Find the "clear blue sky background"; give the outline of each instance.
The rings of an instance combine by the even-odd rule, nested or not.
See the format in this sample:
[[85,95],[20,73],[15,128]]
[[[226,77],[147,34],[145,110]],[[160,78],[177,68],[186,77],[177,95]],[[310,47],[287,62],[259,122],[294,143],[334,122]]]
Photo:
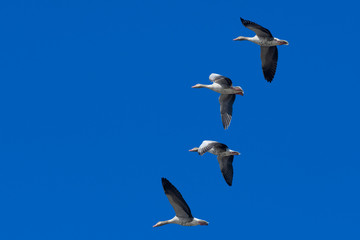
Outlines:
[[[7,239],[216,239],[231,237],[235,239],[359,239],[360,212],[359,109],[359,5],[353,1],[232,1],[1,1],[0,6],[0,114],[0,239]],[[238,35],[253,36],[252,32],[241,25],[240,16],[269,28],[276,37],[290,41],[290,46],[280,46],[278,68],[274,81],[270,84],[265,81],[261,69],[259,47],[249,42],[233,42]],[[209,83],[208,76],[214,72],[227,76],[244,89],[245,95],[236,98],[232,123],[228,131],[222,129],[217,94],[207,89],[190,89],[196,83]],[[179,189],[190,206],[194,215],[210,222],[208,227],[186,227],[171,225],[153,229],[152,225],[158,221],[172,218],[175,214],[162,190],[160,177],[166,177]],[[220,141],[243,154],[235,158],[233,187],[228,187],[222,178],[215,155],[207,154],[201,157],[188,151],[206,139]]]

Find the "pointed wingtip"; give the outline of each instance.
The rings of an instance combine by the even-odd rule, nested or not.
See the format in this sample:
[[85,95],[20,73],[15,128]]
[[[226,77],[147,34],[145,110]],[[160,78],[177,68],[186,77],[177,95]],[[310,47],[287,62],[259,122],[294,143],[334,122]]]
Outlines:
[[162,185],[165,192],[166,193],[168,188],[172,186],[172,185],[168,179],[163,177],[161,180],[162,180]]
[[227,130],[229,127],[231,122],[231,118],[229,119],[230,118],[225,119],[224,120],[222,116],[222,122],[224,130]]
[[266,79],[265,80],[270,83],[272,82],[274,77],[268,76],[264,78]]
[[226,179],[224,178],[226,182],[228,185],[229,186],[231,187],[232,185],[232,180]]
[[265,71],[263,70],[264,77],[267,82],[271,83],[273,80],[275,76],[275,73],[274,73],[270,71]]
[[169,182],[166,178],[162,177],[161,180],[162,180],[162,184]]

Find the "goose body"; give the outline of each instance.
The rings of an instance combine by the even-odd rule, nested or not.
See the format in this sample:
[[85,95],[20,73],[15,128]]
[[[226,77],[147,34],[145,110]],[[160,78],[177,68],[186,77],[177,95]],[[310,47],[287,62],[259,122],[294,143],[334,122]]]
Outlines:
[[232,186],[233,174],[233,167],[232,163],[234,158],[234,155],[240,155],[240,153],[236,151],[230,150],[226,144],[220,143],[216,141],[204,140],[200,146],[189,150],[191,152],[196,152],[200,155],[202,155],[206,153],[207,152],[217,155],[217,159],[219,163],[220,169],[224,178],[226,182],[229,186]]
[[243,25],[257,34],[253,37],[247,37],[239,36],[233,40],[238,41],[246,40],[260,45],[261,53],[260,55],[262,64],[263,73],[265,78],[268,82],[272,81],[275,75],[277,66],[278,56],[278,50],[276,46],[281,45],[288,45],[287,41],[276,38],[272,36],[271,32],[267,29],[251,21],[240,18]]
[[260,38],[256,35],[253,37],[241,37],[236,38],[237,41],[246,40],[254,43],[260,46],[265,47],[269,47],[281,45],[286,45],[284,44],[279,44],[280,39],[274,38],[270,39],[264,38]]
[[166,224],[178,224],[184,226],[208,225],[208,222],[197,218],[194,218],[189,207],[183,198],[181,194],[166,178],[162,178],[162,183],[165,194],[173,208],[174,208],[176,216],[169,220],[164,221],[160,221],[153,226],[153,227],[157,227],[162,226]]
[[183,226],[192,226],[203,225],[207,225],[209,224],[205,221],[200,219],[194,218],[191,219],[191,220],[188,218],[180,218],[176,216],[170,220],[160,221],[155,225],[152,227],[157,227],[162,226],[168,224],[177,224]]
[[219,74],[212,73],[209,77],[209,80],[214,83],[209,85],[201,84],[197,84],[191,87],[194,88],[207,88],[221,94],[219,98],[221,116],[224,129],[227,129],[229,126],[232,118],[233,104],[235,100],[235,95],[237,94],[243,96],[244,92],[241,87],[237,86],[238,87],[233,87],[230,79]]

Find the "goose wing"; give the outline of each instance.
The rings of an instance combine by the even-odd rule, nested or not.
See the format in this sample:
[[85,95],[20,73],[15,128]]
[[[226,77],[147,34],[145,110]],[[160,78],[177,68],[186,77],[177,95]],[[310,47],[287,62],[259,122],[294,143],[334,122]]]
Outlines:
[[244,20],[243,18],[240,18],[243,25],[247,28],[255,32],[258,37],[262,37],[271,38],[273,37],[270,31],[267,29],[255,23],[248,20]]
[[198,151],[199,155],[202,155],[207,152],[213,147],[217,144],[219,143],[215,141],[204,140],[206,141],[203,141],[201,145],[199,147]]
[[270,47],[265,47],[261,46],[261,59],[263,72],[265,79],[269,82],[271,82],[273,79],[274,78],[277,66],[278,56],[278,50],[276,46]]
[[181,194],[166,178],[162,178],[162,184],[166,195],[175,212],[177,217],[184,218],[193,218],[191,211],[185,200],[183,198]]
[[221,94],[219,98],[220,107],[220,111],[223,125],[224,129],[226,129],[229,127],[232,117],[233,108],[233,104],[235,100],[235,94]]
[[232,185],[233,175],[233,165],[232,165],[234,157],[235,156],[232,155],[228,156],[219,156],[217,157],[220,167],[220,169],[225,180],[228,185],[230,186]]
[[228,78],[219,74],[213,73],[209,76],[209,80],[212,82],[216,83],[220,85],[224,88],[230,88],[232,86],[232,82],[231,79]]

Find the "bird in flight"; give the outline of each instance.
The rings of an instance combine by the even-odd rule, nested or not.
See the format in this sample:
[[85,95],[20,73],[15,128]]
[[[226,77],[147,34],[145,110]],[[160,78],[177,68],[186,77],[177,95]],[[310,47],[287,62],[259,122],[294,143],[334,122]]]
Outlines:
[[167,224],[178,224],[184,226],[208,225],[208,222],[200,219],[196,218],[193,217],[190,209],[186,202],[183,198],[181,194],[166,178],[162,178],[162,182],[163,188],[168,199],[173,208],[174,208],[176,216],[173,218],[169,220],[164,221],[160,221],[153,226],[154,227],[158,227]]
[[232,81],[228,78],[216,73],[212,73],[209,77],[209,80],[214,83],[209,85],[201,84],[197,84],[191,87],[194,88],[207,88],[212,90],[221,94],[219,98],[221,118],[224,129],[226,129],[229,127],[232,117],[233,108],[233,104],[235,100],[235,95],[237,94],[243,96],[244,92],[242,88],[238,86],[234,87],[232,85]]
[[253,37],[246,37],[240,36],[232,40],[239,41],[245,40],[250,41],[259,45],[260,45],[260,54],[262,65],[263,73],[265,78],[269,83],[273,80],[276,71],[278,58],[278,52],[277,45],[290,45],[286,40],[281,40],[272,36],[271,32],[267,29],[255,23],[248,20],[244,20],[243,18],[240,18],[243,25],[247,28],[255,32],[256,35]]
[[233,167],[232,162],[233,164],[234,155],[240,155],[240,153],[236,151],[229,149],[227,145],[220,143],[216,141],[204,140],[200,146],[189,150],[191,152],[198,152],[200,156],[201,155],[205,154],[203,153],[209,152],[215,155],[217,155],[217,159],[219,163],[222,174],[227,184],[230,186],[232,185],[233,175]]

